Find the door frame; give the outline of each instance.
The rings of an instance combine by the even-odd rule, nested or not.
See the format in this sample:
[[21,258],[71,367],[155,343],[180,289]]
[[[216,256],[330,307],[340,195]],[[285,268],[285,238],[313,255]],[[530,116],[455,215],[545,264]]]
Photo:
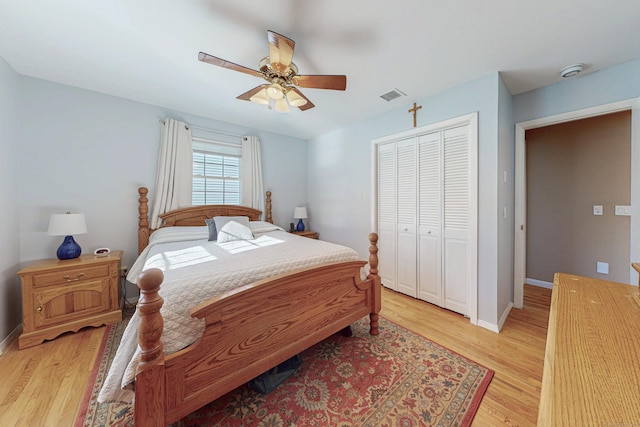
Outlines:
[[468,314],[471,324],[478,325],[478,187],[478,112],[472,113],[394,134],[371,140],[371,199],[372,203],[371,216],[371,230],[377,233],[377,213],[378,209],[377,196],[378,187],[377,176],[377,145],[383,143],[418,136],[423,134],[468,124],[470,128],[469,143],[469,225],[468,276],[467,280]]
[[[601,105],[517,123],[515,125],[515,197],[514,248],[514,308],[523,308],[523,290],[526,277],[526,236],[527,232],[526,221],[526,148],[525,131],[532,129],[628,110],[632,110],[631,129],[631,202],[632,210],[630,235],[631,233],[630,256],[631,261],[637,258],[640,253],[640,212],[632,206],[640,206],[640,168],[633,165],[640,165],[640,98],[630,99]],[[630,266],[630,283],[634,282],[634,269]]]

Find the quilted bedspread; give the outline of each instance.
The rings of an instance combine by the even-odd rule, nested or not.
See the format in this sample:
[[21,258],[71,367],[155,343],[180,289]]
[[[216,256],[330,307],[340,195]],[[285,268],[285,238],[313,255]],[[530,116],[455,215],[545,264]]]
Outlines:
[[[208,240],[208,227],[170,227],[157,230],[151,237],[149,245],[141,254],[130,270],[127,280],[135,283],[140,272],[149,268],[159,268],[165,273],[160,292],[165,301],[161,311],[164,320],[164,329],[162,337],[165,354],[170,354],[185,348],[201,337],[204,332],[204,319],[192,319],[188,312],[189,308],[220,293],[275,275],[306,267],[332,262],[356,260],[361,259],[356,251],[347,247],[293,235],[276,226],[263,222],[251,222],[251,228],[255,238],[251,240],[240,240],[222,243]],[[99,402],[118,401],[130,402],[133,398],[132,385],[140,358],[140,350],[137,344],[137,330],[140,319],[136,310],[126,329],[104,385],[98,398]]]

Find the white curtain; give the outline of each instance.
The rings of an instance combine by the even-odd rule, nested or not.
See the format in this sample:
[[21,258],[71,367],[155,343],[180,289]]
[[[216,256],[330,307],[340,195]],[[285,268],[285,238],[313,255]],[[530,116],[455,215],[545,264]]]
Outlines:
[[264,212],[265,206],[261,162],[261,151],[259,138],[254,136],[244,136],[242,143],[242,204]]
[[154,202],[150,219],[152,229],[156,229],[161,225],[160,214],[179,208],[191,206],[192,200],[193,161],[192,146],[192,136],[190,127],[186,123],[167,118],[162,125],[160,153],[159,153]]

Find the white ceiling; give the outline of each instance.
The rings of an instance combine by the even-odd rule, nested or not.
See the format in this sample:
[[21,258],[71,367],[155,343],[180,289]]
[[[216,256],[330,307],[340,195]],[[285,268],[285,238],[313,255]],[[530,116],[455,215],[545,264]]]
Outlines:
[[[410,106],[413,102],[499,70],[513,95],[558,82],[560,69],[570,64],[585,63],[585,74],[640,57],[640,0],[346,0],[91,0],[0,0],[0,54],[18,73],[211,118],[306,139],[397,108]],[[200,62],[197,58],[199,50],[256,70],[260,59],[268,55],[267,29],[283,34],[297,42],[293,59],[302,74],[346,74],[346,92],[311,89],[301,90],[317,106],[307,111],[278,112],[234,97],[264,82],[258,78]],[[387,102],[379,96],[397,87],[408,96]]]

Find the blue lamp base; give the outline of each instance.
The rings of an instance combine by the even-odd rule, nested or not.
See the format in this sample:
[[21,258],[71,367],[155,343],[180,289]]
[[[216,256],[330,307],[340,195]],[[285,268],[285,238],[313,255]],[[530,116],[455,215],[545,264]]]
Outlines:
[[300,232],[305,230],[305,227],[303,222],[302,219],[299,219],[299,221],[296,227],[296,230]]
[[63,242],[57,250],[57,255],[58,259],[63,260],[78,258],[81,254],[81,249],[79,245],[75,241],[71,235],[65,237]]

